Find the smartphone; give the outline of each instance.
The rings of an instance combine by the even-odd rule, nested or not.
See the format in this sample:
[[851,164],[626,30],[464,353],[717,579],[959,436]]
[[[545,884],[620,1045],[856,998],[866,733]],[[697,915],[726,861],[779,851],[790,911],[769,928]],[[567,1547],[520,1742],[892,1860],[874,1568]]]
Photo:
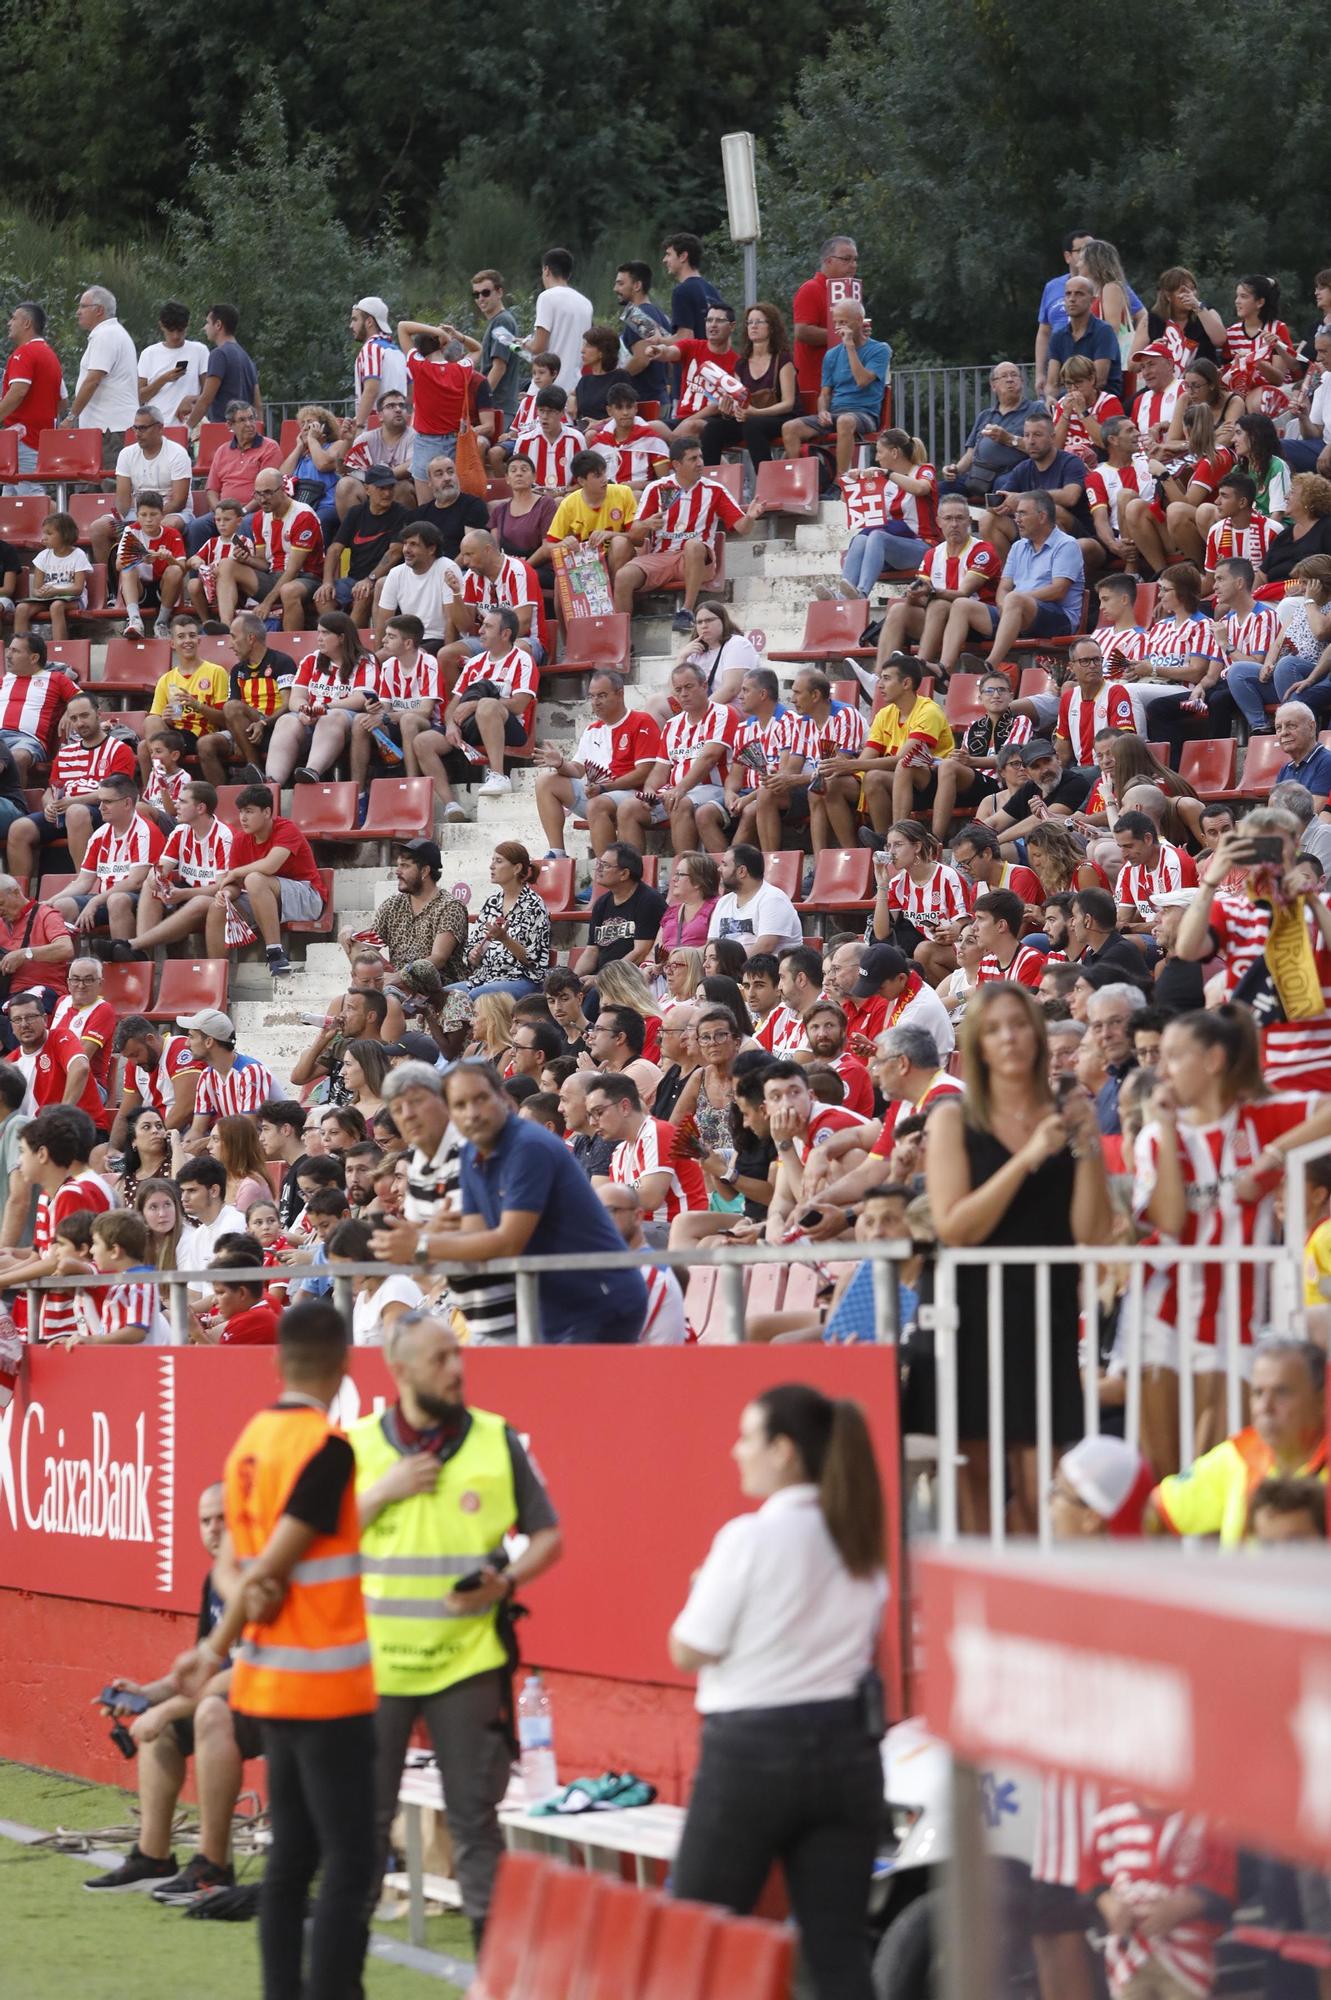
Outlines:
[[479,1589],[486,1580],[482,1570],[476,1570],[457,1580],[452,1586],[455,1593],[468,1593]]
[[1284,859],[1284,844],[1280,836],[1253,836],[1246,843],[1253,863],[1260,864],[1281,865]]
[[115,1711],[120,1714],[136,1716],[146,1712],[151,1705],[149,1698],[141,1692],[107,1686],[96,1699],[96,1704]]

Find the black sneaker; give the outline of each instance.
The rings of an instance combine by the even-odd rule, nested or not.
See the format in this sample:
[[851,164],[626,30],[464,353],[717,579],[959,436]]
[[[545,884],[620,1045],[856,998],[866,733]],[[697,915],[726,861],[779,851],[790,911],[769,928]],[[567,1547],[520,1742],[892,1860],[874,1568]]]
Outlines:
[[878,852],[885,850],[887,845],[887,840],[885,835],[879,833],[870,826],[862,826],[857,833],[857,841],[859,846]]
[[267,969],[274,978],[290,976],[295,968],[281,947],[266,948]]
[[292,780],[293,785],[299,785],[316,784],[322,782],[320,775],[308,767],[300,766],[294,770]]
[[218,1866],[201,1854],[195,1854],[180,1873],[150,1890],[154,1901],[170,1906],[189,1906],[220,1890],[235,1887],[234,1868],[230,1865]]
[[119,1867],[102,1875],[85,1881],[83,1886],[87,1891],[108,1893],[149,1890],[170,1880],[177,1875],[177,1864],[174,1853],[162,1861],[144,1856],[136,1844]]
[[232,769],[231,782],[241,785],[262,784],[268,783],[265,774],[255,763],[248,762]]

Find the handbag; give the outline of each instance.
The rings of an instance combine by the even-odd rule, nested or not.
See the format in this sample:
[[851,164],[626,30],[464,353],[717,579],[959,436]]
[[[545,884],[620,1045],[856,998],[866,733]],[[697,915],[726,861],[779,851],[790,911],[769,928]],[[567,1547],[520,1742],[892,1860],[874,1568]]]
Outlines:
[[459,424],[454,455],[459,485],[462,492],[484,499],[487,494],[487,481],[479,447],[471,424],[464,418]]

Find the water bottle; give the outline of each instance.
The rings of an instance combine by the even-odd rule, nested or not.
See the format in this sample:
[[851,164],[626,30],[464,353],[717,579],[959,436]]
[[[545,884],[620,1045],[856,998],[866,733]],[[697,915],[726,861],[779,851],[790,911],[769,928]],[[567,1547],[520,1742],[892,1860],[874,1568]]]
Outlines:
[[559,1788],[553,1742],[553,1719],[550,1697],[538,1673],[533,1672],[526,1679],[518,1703],[517,1714],[522,1782],[527,1804],[531,1806],[548,1798]]

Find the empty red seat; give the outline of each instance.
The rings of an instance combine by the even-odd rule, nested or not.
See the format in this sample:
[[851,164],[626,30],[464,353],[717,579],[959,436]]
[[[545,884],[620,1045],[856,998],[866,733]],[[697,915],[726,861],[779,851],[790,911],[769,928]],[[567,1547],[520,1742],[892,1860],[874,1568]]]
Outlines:
[[1246,749],[1241,777],[1237,787],[1238,797],[1247,800],[1263,800],[1278,780],[1280,770],[1289,760],[1286,753],[1274,736],[1259,736],[1251,739]]
[[[236,832],[240,826],[236,802],[241,791],[248,787],[234,785],[218,787],[218,800],[216,816]],[[275,814],[280,810],[279,793],[277,786],[269,786],[273,797]],[[354,788],[352,788],[352,807],[351,816],[354,820]],[[298,823],[304,825],[303,817]]]
[[808,899],[802,902],[796,899],[796,908],[802,911],[860,910],[872,906],[872,853],[866,849],[824,849],[815,857],[813,878]]
[[[711,1961],[723,1920],[720,1912],[713,1906],[661,1898],[646,1981],[638,1990],[642,2000],[704,2000]],[[759,1265],[758,1272],[780,1267]]]
[[172,656],[171,641],[164,639],[136,639],[129,637],[118,637],[108,640],[98,689],[150,694],[154,692],[158,681],[170,668]]
[[[433,787],[428,777],[379,777],[370,782],[367,816],[363,825],[336,835],[323,835],[348,841],[402,841],[432,835],[434,813]],[[301,787],[301,793],[313,788]]]
[[956,728],[964,728],[984,714],[984,709],[978,692],[981,676],[977,674],[957,672],[953,675],[948,684],[944,704],[947,721]]
[[51,509],[49,499],[42,495],[0,496],[0,538],[21,547],[36,547],[40,545],[42,524]]
[[737,504],[743,504],[744,468],[742,462],[728,462],[705,468],[704,477],[725,487]]
[[[607,1880],[571,1983],[565,1990],[568,2000],[624,2000],[641,1993],[661,1908],[661,1900],[618,1882]],[[493,1905],[485,1939],[487,1951],[495,1913]],[[504,1861],[523,1858],[509,1853]]]
[[564,855],[546,858],[539,863],[537,874],[530,884],[545,903],[552,921],[570,921],[587,917],[589,906],[575,906],[573,899],[575,883],[574,862],[571,856]]
[[[706,2000],[732,2000],[740,1994],[747,2000],[787,2000],[790,1990],[795,1941],[789,1927],[755,1918],[724,1917],[711,1957],[706,1986]],[[791,1272],[808,1271],[812,1276],[812,1266],[795,1266]]]
[[147,1012],[154,1021],[172,1021],[208,1008],[226,1011],[228,1003],[230,963],[227,959],[187,959],[169,957],[164,961],[155,1002]]
[[101,430],[85,429],[44,429],[39,436],[36,468],[26,478],[45,483],[100,482],[103,476],[103,448]]
[[280,449],[285,458],[295,447],[298,441],[299,433],[299,423],[295,418],[283,420],[278,440]]
[[89,573],[87,603],[84,609],[71,611],[70,616],[77,621],[103,623],[120,621],[124,615],[122,609],[108,600],[108,588],[107,565],[96,562]]
[[514,1988],[515,2000],[552,2000],[567,1993],[574,1970],[593,1935],[599,1902],[606,1885],[604,1878],[588,1870],[552,1863],[549,1867],[538,1923],[530,1930]]
[[766,511],[805,521],[816,521],[819,517],[819,467],[813,459],[774,459],[758,465],[756,479],[756,498],[764,503]]
[[807,606],[802,646],[797,650],[769,653],[768,661],[785,662],[823,661],[848,656],[872,658],[873,648],[860,648],[860,635],[869,619],[869,606],[865,599],[838,599],[832,600],[815,600]]
[[643,869],[642,880],[645,885],[651,888],[658,888],[658,877],[660,857],[654,853],[643,853],[642,858],[642,865]]
[[1191,784],[1202,799],[1213,799],[1224,795],[1233,788],[1237,745],[1232,737],[1220,739],[1209,739],[1185,743],[1180,750],[1179,776]]
[[543,675],[582,673],[601,668],[627,673],[631,654],[631,619],[628,613],[610,613],[570,620],[564,630],[561,660],[542,668]]
[[102,981],[103,996],[118,1014],[146,1013],[151,1002],[154,968],[151,963],[131,963],[108,964],[104,967]]
[[117,517],[118,513],[114,494],[92,490],[69,495],[66,510],[77,524],[80,540],[87,540],[90,530],[97,521],[109,517]]
[[62,668],[83,684],[89,683],[91,671],[91,642],[87,640],[69,640],[59,641],[47,639],[47,661],[50,666]]
[[1051,695],[1056,692],[1056,686],[1052,676],[1047,669],[1036,667],[1029,667],[1022,670],[1018,687],[1018,697],[1022,699]]
[[788,896],[794,902],[799,894],[802,864],[804,857],[799,851],[783,850],[766,855],[764,881]]
[[357,790],[353,781],[329,781],[298,786],[293,796],[293,816],[308,840],[346,838],[348,829],[353,828],[356,814]]
[[509,1850],[501,1858],[478,1967],[479,1982],[487,2000],[516,2000],[518,1974],[531,1939],[535,1936],[553,1865],[534,1854]]
[[852,707],[858,707],[862,696],[861,685],[858,680],[839,680],[831,682],[831,695],[833,700]]
[[233,435],[230,426],[224,422],[206,421],[199,426],[198,454],[197,465],[199,473],[206,477],[214,455],[221,447],[232,442]]
[[37,901],[49,902],[67,891],[76,878],[74,871],[67,873],[44,873],[41,878],[37,892]]

